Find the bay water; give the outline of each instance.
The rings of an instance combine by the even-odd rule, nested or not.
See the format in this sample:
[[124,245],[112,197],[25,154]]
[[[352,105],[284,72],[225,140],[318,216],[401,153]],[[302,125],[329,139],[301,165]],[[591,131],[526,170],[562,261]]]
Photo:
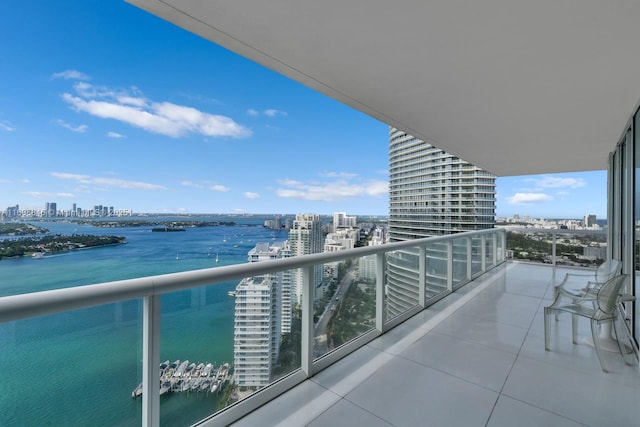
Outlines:
[[[142,299],[137,299],[92,308],[0,324],[0,426],[139,426],[141,421],[141,398],[133,399],[130,394],[140,382],[142,375]],[[285,230],[270,230],[262,227],[263,221],[274,216],[259,217],[200,216],[202,217],[145,218],[166,221],[234,221],[237,225],[187,228],[185,232],[151,232],[152,226],[103,228],[69,222],[38,222],[55,234],[117,235],[126,237],[127,244],[49,255],[36,260],[28,257],[0,260],[0,296],[42,291],[138,277],[242,263],[247,261],[247,253],[258,242],[287,240]],[[233,328],[234,300],[227,293],[235,288],[237,281],[162,295],[161,346],[161,361],[188,360],[195,362],[220,364],[233,361]],[[171,393],[161,396],[161,426],[190,425],[216,411],[221,394],[193,393]]]

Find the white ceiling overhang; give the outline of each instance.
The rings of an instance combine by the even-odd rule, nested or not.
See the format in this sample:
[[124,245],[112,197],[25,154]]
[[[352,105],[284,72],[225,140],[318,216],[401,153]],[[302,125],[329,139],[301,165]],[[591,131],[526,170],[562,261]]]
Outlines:
[[263,65],[500,176],[606,169],[607,154],[614,149],[640,99],[640,2],[633,0],[328,0],[318,1],[246,0],[128,0],[135,5]]

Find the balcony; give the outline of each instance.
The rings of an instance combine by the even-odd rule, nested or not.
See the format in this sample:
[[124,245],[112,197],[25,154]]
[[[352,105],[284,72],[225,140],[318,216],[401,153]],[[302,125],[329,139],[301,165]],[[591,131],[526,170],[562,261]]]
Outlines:
[[[109,343],[113,325],[93,325],[77,337],[51,337],[52,348],[62,347],[73,364],[74,347],[96,339],[143,362],[138,371],[143,378],[143,403],[126,422],[145,425],[172,424],[173,397],[159,399],[160,325],[179,321],[174,314],[160,313],[159,295],[184,289],[204,294],[202,286],[301,267],[306,278],[302,312],[302,344],[299,364],[292,370],[273,376],[271,386],[243,395],[243,399],[217,414],[214,406],[199,408],[208,397],[198,395],[191,409],[198,407],[189,423],[205,419],[201,425],[254,425],[257,419],[264,424],[322,425],[339,421],[353,425],[417,425],[426,415],[444,425],[509,425],[510,413],[524,414],[540,424],[570,423],[623,425],[638,414],[632,403],[640,396],[638,367],[627,367],[615,353],[608,354],[612,374],[602,374],[593,350],[586,345],[573,346],[570,337],[570,319],[561,317],[557,325],[553,352],[544,352],[541,312],[549,300],[552,284],[562,278],[566,268],[503,262],[505,251],[504,231],[495,229],[281,260],[232,266],[0,298],[0,322],[7,322],[19,331],[54,312],[73,321],[83,309],[106,311],[108,307],[144,301],[143,321],[128,326],[141,331],[142,339],[116,345]],[[312,319],[313,294],[308,293],[311,274],[317,263],[373,256],[379,261],[376,269],[375,314],[364,331],[352,333],[345,344],[332,348],[318,342]],[[392,319],[388,315],[391,306],[384,293],[386,257],[399,251],[414,260],[416,292],[410,292],[404,311]],[[73,378],[73,367],[56,366],[38,377],[38,387],[52,391],[60,381],[76,381],[83,389],[99,390],[105,377],[138,382],[138,378],[117,378],[121,373],[110,366],[96,379]],[[75,399],[78,406],[67,410],[94,413],[93,396],[104,402],[96,392]],[[5,336],[5,349],[22,346],[23,335]],[[48,370],[46,356],[18,362]],[[607,405],[584,405],[592,395],[607,396]],[[97,353],[96,360],[112,357],[112,364],[120,365],[120,356]],[[212,309],[196,303],[191,311],[204,314]],[[12,393],[29,393],[25,384],[17,384]],[[0,420],[12,426],[11,415],[4,414]],[[581,334],[589,334],[588,324],[582,324]],[[185,412],[184,407],[173,407],[175,413]],[[438,279],[436,288],[429,287],[434,277]],[[457,410],[464,401],[465,411]]]
[[553,425],[623,426],[636,424],[639,413],[637,403],[640,396],[640,375],[638,368],[625,365],[618,353],[605,353],[613,371],[607,374],[602,372],[593,348],[582,342],[590,334],[589,323],[580,323],[580,345],[571,344],[571,319],[562,316],[555,326],[553,351],[545,353],[542,312],[551,301],[552,287],[570,269],[523,263],[510,262],[475,280],[457,292],[431,306],[308,380],[237,422],[233,426],[272,425],[291,425],[400,426],[429,425],[474,426]]

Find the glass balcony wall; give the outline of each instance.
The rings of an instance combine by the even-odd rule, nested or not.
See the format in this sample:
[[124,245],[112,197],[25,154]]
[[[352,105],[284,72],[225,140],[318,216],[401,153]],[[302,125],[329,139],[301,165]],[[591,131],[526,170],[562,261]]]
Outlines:
[[[3,396],[25,393],[24,401],[43,390],[55,400],[42,395],[41,400],[55,402],[56,408],[44,404],[39,414],[9,407],[6,400],[0,400],[3,424],[32,425],[45,417],[90,414],[92,425],[139,424],[145,426],[197,424],[215,426],[229,424],[310,377],[469,281],[471,242],[479,236],[504,241],[503,229],[487,230],[254,263],[234,265],[11,296],[0,297],[0,361],[13,372],[2,381]],[[234,367],[251,358],[260,365],[272,363],[268,383],[265,387],[233,386]],[[282,287],[274,286],[276,276],[291,271],[301,271],[302,285],[291,283],[292,314],[289,334],[282,333]],[[392,299],[401,296],[408,304],[398,316],[389,317]],[[44,354],[30,351],[33,343],[51,340],[51,350]],[[71,328],[52,332],[48,318],[54,316]],[[406,286],[395,290],[389,278],[400,272]],[[264,373],[245,368],[244,378],[265,378]],[[181,390],[159,394],[164,383]],[[76,368],[88,364],[87,370],[94,372],[89,378]],[[275,348],[288,359],[289,365],[273,355]],[[234,311],[220,301],[234,297]],[[496,258],[484,263],[484,267],[499,265],[502,261]],[[211,388],[216,378],[221,380],[220,394]],[[316,281],[318,270],[324,271],[321,283]],[[240,284],[251,279],[244,292]],[[140,397],[134,397],[141,379]],[[201,386],[209,380],[208,391]],[[28,418],[13,422],[15,416]],[[78,359],[80,349],[86,357]]]

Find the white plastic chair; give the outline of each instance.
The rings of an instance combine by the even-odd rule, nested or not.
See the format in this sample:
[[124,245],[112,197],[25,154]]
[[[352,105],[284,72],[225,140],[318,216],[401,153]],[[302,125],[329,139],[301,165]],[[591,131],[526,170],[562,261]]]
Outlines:
[[612,322],[619,350],[625,362],[629,364],[625,356],[626,349],[622,348],[622,343],[628,339],[625,335],[626,330],[619,331],[616,322],[620,313],[619,308],[622,289],[628,279],[628,275],[620,275],[612,278],[598,288],[595,299],[588,299],[579,303],[571,296],[567,297],[560,293],[551,305],[544,308],[545,344],[545,350],[550,351],[549,341],[550,337],[550,327],[549,316],[559,312],[566,312],[572,314],[572,331],[573,343],[577,345],[577,323],[578,317],[590,318],[593,341],[597,356],[603,371],[608,372],[599,343],[599,329],[602,322]]

